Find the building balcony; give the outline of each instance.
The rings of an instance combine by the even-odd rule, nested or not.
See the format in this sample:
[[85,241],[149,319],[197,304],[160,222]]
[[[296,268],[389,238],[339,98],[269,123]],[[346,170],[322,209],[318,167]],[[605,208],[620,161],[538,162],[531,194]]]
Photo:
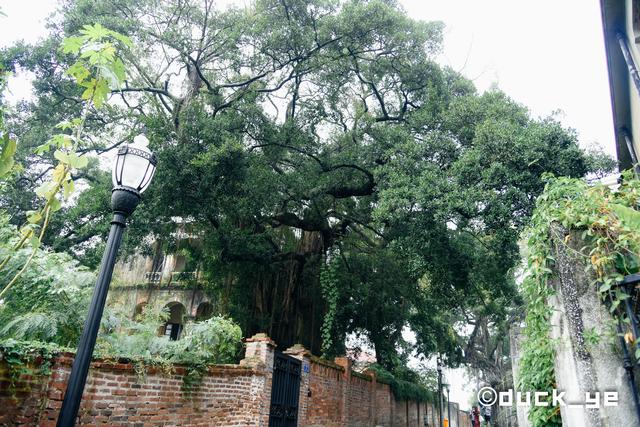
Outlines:
[[160,285],[182,284],[188,282],[198,281],[200,277],[199,271],[193,271],[189,272],[181,271],[171,271],[169,272],[159,271],[153,272],[145,272],[144,277],[145,283]]

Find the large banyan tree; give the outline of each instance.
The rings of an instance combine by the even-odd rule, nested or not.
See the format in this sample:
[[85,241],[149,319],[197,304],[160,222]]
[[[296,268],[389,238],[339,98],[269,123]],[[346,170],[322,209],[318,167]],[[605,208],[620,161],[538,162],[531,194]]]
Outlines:
[[[35,200],[28,191],[50,159],[28,152],[62,118],[76,114],[80,93],[63,71],[70,60],[57,49],[62,36],[74,34],[86,24],[97,23],[131,37],[134,47],[124,55],[128,83],[112,95],[109,109],[89,115],[87,153],[110,151],[143,129],[159,159],[157,175],[129,232],[171,241],[175,217],[183,218],[203,242],[192,250],[223,310],[242,324],[245,335],[264,330],[283,348],[300,341],[315,353],[336,354],[344,351],[344,337],[353,332],[369,340],[383,365],[394,367],[406,355],[403,328],[416,332],[415,348],[423,354],[446,353],[451,362],[465,359],[479,366],[492,366],[500,355],[500,341],[489,336],[509,315],[517,296],[511,276],[518,258],[517,237],[544,185],[543,173],[580,176],[595,168],[594,161],[578,148],[576,135],[551,118],[537,119],[496,89],[479,95],[470,81],[436,61],[442,42],[442,23],[413,21],[394,0],[258,0],[242,6],[218,6],[211,0],[66,0],[50,22],[50,37],[34,46],[19,44],[1,53],[6,66],[35,72],[35,100],[22,104],[13,117],[24,161],[41,167],[25,170],[0,200],[19,219]],[[66,207],[48,235],[49,244],[93,263],[91,249],[107,224],[108,177],[95,166],[86,173],[89,186],[76,206]],[[129,244],[142,241],[131,233]]]

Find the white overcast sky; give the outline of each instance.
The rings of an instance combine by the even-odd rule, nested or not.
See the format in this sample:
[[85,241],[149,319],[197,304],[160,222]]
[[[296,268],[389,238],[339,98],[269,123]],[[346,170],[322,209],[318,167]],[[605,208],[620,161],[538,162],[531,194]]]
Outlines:
[[[583,147],[598,142],[610,155],[615,155],[613,127],[599,6],[597,0],[400,0],[412,18],[424,20],[441,20],[446,24],[444,51],[440,61],[474,80],[481,92],[495,84],[517,101],[527,106],[534,116],[546,116],[557,110],[561,110],[560,119],[564,124],[577,130]],[[35,41],[45,34],[43,19],[55,9],[56,0],[0,0],[0,7],[8,16],[0,19],[0,47],[8,45],[17,40]],[[472,387],[465,386],[460,370],[449,372],[452,388],[451,399],[466,407]],[[29,95],[29,80],[23,75],[12,79],[10,86],[13,100]],[[243,4],[249,0],[222,0],[226,4],[232,2]]]

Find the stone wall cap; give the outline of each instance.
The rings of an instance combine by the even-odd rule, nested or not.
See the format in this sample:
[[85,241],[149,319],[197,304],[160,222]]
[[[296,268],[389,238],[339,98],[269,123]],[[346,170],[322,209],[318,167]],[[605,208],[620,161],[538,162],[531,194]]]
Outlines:
[[244,344],[245,343],[260,342],[266,342],[269,346],[276,347],[276,343],[265,333],[257,333],[251,337],[243,339]]
[[298,343],[289,348],[283,352],[283,353],[291,355],[298,355],[302,356],[309,357],[312,355],[310,351],[305,348],[302,344]]
[[313,354],[310,358],[311,362],[331,368],[344,372],[345,368],[344,367],[337,364],[335,362],[320,358],[321,357],[313,356]]

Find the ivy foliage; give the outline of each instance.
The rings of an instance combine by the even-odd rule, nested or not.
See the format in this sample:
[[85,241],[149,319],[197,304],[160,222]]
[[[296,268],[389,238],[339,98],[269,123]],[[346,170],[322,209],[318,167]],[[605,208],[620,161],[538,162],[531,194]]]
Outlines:
[[[626,275],[638,272],[640,264],[640,181],[629,172],[625,172],[621,186],[615,190],[601,184],[591,185],[581,179],[547,177],[546,191],[538,198],[531,224],[527,231],[527,264],[522,289],[527,307],[518,386],[521,391],[548,391],[550,395],[556,384],[554,373],[554,342],[549,338],[551,309],[548,305],[548,298],[555,292],[549,285],[555,260],[552,254],[552,244],[565,244],[551,239],[549,224],[557,223],[567,230],[578,231],[586,244],[577,255],[583,259],[593,278],[592,286],[597,289],[603,302],[614,316],[623,318],[625,326],[629,323],[619,311],[620,303],[630,296],[614,285]],[[534,427],[561,425],[559,408],[536,406],[530,409],[529,418]],[[631,334],[631,340],[638,339]]]
[[410,400],[432,402],[436,402],[437,398],[437,391],[435,383],[435,372],[430,371],[422,372],[418,372],[406,367],[398,367],[391,372],[387,370],[379,364],[372,364],[366,369],[375,372],[377,382],[388,384],[397,400]]
[[22,375],[49,375],[53,358],[63,351],[68,350],[54,343],[48,343],[36,341],[24,341],[12,339],[0,341],[0,360],[7,364],[9,376],[9,392],[13,394],[16,390],[16,386]]
[[183,389],[187,394],[200,384],[202,378],[211,364],[237,363],[241,347],[242,330],[232,319],[216,316],[201,322],[186,322],[180,340],[172,341],[164,336],[159,336],[158,332],[169,318],[168,307],[145,306],[140,315],[132,320],[127,313],[112,310],[103,321],[103,331],[97,343],[96,354],[105,357],[126,359],[134,364],[141,378],[145,376],[146,366],[157,366],[166,373],[171,373],[175,365],[183,365],[186,369],[186,374],[183,378]]
[[333,339],[341,335],[336,333],[336,318],[338,307],[338,288],[339,284],[336,276],[338,267],[338,260],[335,259],[336,251],[332,251],[327,257],[326,262],[322,265],[320,273],[320,283],[322,290],[322,295],[327,304],[323,324],[321,328],[322,340],[322,353],[323,357],[328,358],[341,354],[344,349],[344,345],[338,340]]

